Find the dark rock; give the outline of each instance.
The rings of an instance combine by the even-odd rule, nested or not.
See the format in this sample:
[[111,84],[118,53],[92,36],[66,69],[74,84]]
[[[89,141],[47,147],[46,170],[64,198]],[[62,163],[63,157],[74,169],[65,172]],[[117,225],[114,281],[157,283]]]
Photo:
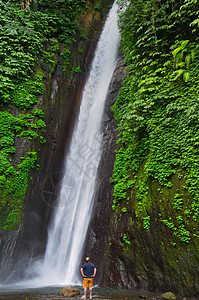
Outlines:
[[65,297],[72,297],[76,296],[80,294],[80,291],[77,289],[75,289],[71,287],[65,287],[57,293],[60,295],[63,295]]
[[141,295],[141,293],[138,297],[142,299],[147,299],[149,298],[145,295]]

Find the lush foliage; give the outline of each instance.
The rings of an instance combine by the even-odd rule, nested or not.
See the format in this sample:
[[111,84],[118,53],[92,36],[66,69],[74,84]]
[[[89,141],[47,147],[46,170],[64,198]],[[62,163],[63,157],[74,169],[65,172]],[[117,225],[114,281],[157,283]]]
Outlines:
[[[131,1],[126,10],[120,16],[120,28],[123,39],[122,48],[126,55],[127,76],[113,109],[119,128],[118,148],[112,181],[115,182],[113,210],[120,205],[124,214],[129,201],[133,199],[135,214],[145,229],[150,229],[150,213],[155,194],[151,191],[155,185],[161,211],[157,217],[160,222],[173,231],[174,236],[184,243],[188,243],[198,235],[199,199],[199,158],[198,154],[199,132],[199,55],[198,32],[199,21],[198,17],[199,9],[197,0],[178,0],[174,1],[152,0],[145,1],[141,0]],[[168,212],[164,207],[163,203],[168,202]],[[121,6],[126,5],[125,1],[119,1]],[[174,182],[181,181],[179,186]]]
[[[56,62],[55,57],[60,51],[60,42],[64,43],[66,47],[71,44],[78,28],[77,18],[79,11],[83,11],[85,2],[84,0],[60,0],[60,2],[40,0],[38,2],[38,11],[25,10],[21,10],[20,5],[20,1],[15,0],[11,2],[0,1],[0,62],[1,66],[0,73],[0,177],[0,227],[7,230],[16,229],[20,223],[23,212],[23,203],[27,188],[29,179],[29,172],[35,165],[38,155],[31,143],[31,140],[36,140],[42,144],[46,142],[42,132],[45,132],[44,113],[37,104],[39,97],[44,91],[42,66],[43,62],[50,63],[52,71]],[[14,154],[20,151],[21,144],[20,140],[23,140],[24,150],[19,152],[24,154],[20,158]],[[38,56],[39,58],[40,66],[38,63]],[[81,71],[77,68],[76,72]]]

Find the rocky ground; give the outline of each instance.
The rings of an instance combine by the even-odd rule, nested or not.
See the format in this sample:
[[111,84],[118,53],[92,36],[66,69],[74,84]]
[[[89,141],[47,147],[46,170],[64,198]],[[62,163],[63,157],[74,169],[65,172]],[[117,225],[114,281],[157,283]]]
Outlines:
[[[4,292],[4,293],[0,291],[0,300],[67,300],[80,300],[83,292],[82,288],[66,287],[62,289],[58,288],[53,288],[45,290],[17,291],[19,292]],[[182,297],[175,295],[171,292],[159,293],[152,293],[144,291],[143,292],[139,291],[131,290],[109,289],[102,289],[97,287],[93,289],[93,300],[140,300],[144,299],[149,300],[171,300],[169,299],[178,300],[195,300],[192,298],[188,298]],[[194,299],[199,299],[198,297]],[[86,297],[89,299],[89,296]]]

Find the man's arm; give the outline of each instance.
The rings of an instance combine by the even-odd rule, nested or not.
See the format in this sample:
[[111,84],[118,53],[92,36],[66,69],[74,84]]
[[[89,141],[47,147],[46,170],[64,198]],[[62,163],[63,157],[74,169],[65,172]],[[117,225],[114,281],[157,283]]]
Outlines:
[[95,277],[97,269],[95,267],[94,270],[93,277]]
[[80,271],[83,277],[85,277],[84,273],[83,272],[83,268],[81,268]]

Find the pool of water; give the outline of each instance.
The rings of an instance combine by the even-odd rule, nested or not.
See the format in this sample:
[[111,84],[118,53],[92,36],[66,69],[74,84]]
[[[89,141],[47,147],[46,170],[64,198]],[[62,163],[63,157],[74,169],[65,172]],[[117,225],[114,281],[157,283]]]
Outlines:
[[[80,295],[76,297],[70,298],[58,295],[58,293],[62,287],[48,287],[29,289],[12,289],[12,287],[5,287],[7,288],[0,287],[0,300],[61,300],[65,299],[72,300],[76,299],[80,300],[83,293],[82,287],[77,287],[73,287],[80,289]],[[152,293],[144,291],[126,290],[118,289],[114,289],[94,287],[93,290],[93,300],[101,299],[106,300],[139,300],[143,299],[154,300],[159,299],[161,293]],[[183,300],[183,297],[177,297],[177,300]],[[192,298],[187,298],[185,299],[189,300]],[[88,295],[86,299],[89,299]]]

